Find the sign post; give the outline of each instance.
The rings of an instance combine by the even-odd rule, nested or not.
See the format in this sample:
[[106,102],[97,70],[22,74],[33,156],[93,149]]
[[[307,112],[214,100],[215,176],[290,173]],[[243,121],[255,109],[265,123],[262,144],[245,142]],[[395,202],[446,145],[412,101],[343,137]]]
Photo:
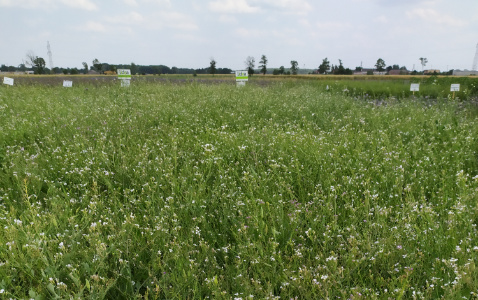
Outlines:
[[14,84],[14,79],[12,78],[4,77],[3,83],[7,85],[13,86]]
[[243,86],[245,86],[247,81],[248,81],[248,71],[238,70],[240,71],[235,71],[236,79],[236,84],[238,87]]
[[419,91],[419,88],[420,84],[411,84],[410,89],[411,92],[412,90],[413,94],[414,95],[416,94],[414,93]]
[[454,92],[453,93],[453,101],[455,98],[455,92],[459,92],[460,90],[460,84],[452,84],[451,87],[450,91]]
[[128,87],[130,86],[131,76],[131,70],[129,69],[117,69],[118,79],[120,79],[122,88],[123,87]]

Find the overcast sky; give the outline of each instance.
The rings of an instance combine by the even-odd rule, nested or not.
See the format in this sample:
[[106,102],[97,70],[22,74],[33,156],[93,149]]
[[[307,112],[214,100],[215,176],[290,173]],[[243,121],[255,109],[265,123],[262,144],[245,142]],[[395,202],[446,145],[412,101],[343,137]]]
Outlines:
[[51,43],[54,66],[81,68],[83,60],[90,65],[94,58],[112,64],[127,64],[132,62],[143,65],[163,64],[168,66],[200,68],[209,66],[210,58],[214,58],[219,68],[243,69],[246,56],[254,56],[257,63],[263,53],[269,60],[268,67],[289,67],[291,59],[298,61],[300,68],[317,68],[326,56],[333,65],[341,58],[345,66],[353,69],[357,66],[372,67],[380,57],[384,59],[387,65],[398,64],[407,68],[421,70],[419,57],[427,57],[429,62],[425,69],[471,69],[478,41],[478,0],[245,0],[0,0],[0,64],[19,66],[29,50],[44,58],[48,66],[47,41]]

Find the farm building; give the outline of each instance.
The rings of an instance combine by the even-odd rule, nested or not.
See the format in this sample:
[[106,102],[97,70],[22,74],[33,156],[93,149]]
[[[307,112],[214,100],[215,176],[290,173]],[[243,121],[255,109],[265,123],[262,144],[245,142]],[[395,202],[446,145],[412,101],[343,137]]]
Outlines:
[[433,74],[435,73],[439,74],[441,71],[437,69],[428,69],[430,70],[425,70],[423,74],[425,75],[429,74]]
[[457,70],[453,70],[453,75],[456,76],[478,76],[478,71],[474,71],[464,70],[465,71]]
[[407,70],[390,70],[388,74],[391,75],[408,75],[409,73],[409,71]]

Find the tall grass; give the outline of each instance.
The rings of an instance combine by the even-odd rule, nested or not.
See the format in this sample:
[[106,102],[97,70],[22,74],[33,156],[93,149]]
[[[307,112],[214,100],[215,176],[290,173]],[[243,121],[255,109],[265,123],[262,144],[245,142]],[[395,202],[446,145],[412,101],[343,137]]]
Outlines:
[[432,105],[414,100],[389,100],[385,107],[326,91],[315,83],[271,84],[265,87],[251,85],[238,89],[231,85],[161,84],[139,83],[127,89],[114,86],[61,88],[26,86],[0,89],[0,227],[0,297],[45,299],[54,298],[130,299],[239,298],[245,299],[334,298],[469,298],[478,295],[478,242],[477,237],[478,203],[477,121],[475,114],[451,101],[439,100]]

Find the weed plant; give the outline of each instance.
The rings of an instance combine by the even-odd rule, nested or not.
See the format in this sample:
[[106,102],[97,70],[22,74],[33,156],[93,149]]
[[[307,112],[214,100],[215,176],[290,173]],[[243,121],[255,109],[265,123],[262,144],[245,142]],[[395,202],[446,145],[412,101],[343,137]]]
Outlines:
[[31,86],[0,87],[0,298],[67,299],[206,299],[290,299],[359,299],[447,299],[470,298],[478,296],[478,234],[476,226],[478,219],[478,122],[472,109],[447,100],[437,100],[433,105],[412,99],[389,100],[386,105],[377,105],[339,93],[328,92],[315,82],[275,83],[265,87],[252,84],[240,89],[232,85],[174,84],[138,83],[128,88],[113,86],[77,86],[70,88]]

